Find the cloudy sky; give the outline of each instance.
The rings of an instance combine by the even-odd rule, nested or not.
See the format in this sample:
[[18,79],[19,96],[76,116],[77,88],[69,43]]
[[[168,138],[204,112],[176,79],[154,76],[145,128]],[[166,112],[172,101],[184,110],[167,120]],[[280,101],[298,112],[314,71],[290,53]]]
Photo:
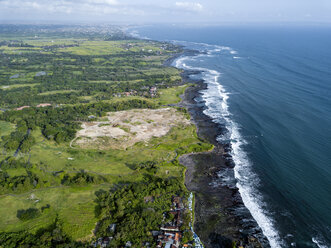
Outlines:
[[194,1],[178,0],[137,0],[0,0],[0,22],[5,23],[18,21],[29,23],[33,22],[66,23],[70,22],[75,23],[85,22],[92,23],[142,23],[162,22],[175,23],[219,23],[236,22],[240,23],[255,22],[300,22],[305,23],[322,22],[331,23],[331,0],[200,0]]

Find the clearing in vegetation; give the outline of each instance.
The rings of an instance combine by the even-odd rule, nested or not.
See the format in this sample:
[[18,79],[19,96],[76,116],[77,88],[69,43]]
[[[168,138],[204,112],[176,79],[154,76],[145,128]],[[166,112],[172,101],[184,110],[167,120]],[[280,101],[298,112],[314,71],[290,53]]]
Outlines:
[[189,125],[190,122],[184,115],[173,108],[164,108],[160,109],[146,109],[122,111],[108,113],[107,117],[108,121],[82,122],[82,129],[78,131],[75,144],[82,148],[92,148],[107,149],[111,148],[116,149],[124,149],[135,144],[135,143],[143,141],[147,142],[149,140],[153,137],[160,137],[166,135],[172,127],[185,126]]

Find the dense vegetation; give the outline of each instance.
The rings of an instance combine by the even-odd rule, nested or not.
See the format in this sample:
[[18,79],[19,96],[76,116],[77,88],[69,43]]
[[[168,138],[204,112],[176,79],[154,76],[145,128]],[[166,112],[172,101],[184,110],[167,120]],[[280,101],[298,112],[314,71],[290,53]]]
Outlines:
[[79,172],[74,174],[75,175],[71,175],[67,173],[65,175],[64,174],[60,184],[67,185],[75,185],[94,184],[99,184],[107,181],[104,177],[100,176],[95,176],[88,173],[83,170]]
[[16,232],[0,233],[1,246],[6,248],[27,247],[35,248],[46,247],[59,247],[57,248],[73,247],[77,248],[84,247],[88,247],[88,245],[80,242],[76,242],[70,239],[63,231],[60,223],[56,220],[50,225],[45,228],[39,229],[36,234],[32,234],[27,231]]
[[[132,39],[115,27],[103,27],[33,26],[22,26],[0,25],[0,204],[0,247],[87,247],[93,241],[106,236],[113,236],[111,247],[123,247],[129,240],[135,248],[148,244],[152,247],[156,244],[151,232],[171,217],[163,214],[170,209],[173,196],[183,196],[184,202],[188,195],[183,183],[184,167],[179,164],[178,157],[183,154],[208,150],[213,147],[197,138],[195,126],[191,125],[174,127],[164,136],[152,138],[146,142],[139,142],[124,149],[107,148],[103,150],[72,147],[71,144],[83,121],[87,123],[102,119],[109,112],[137,109],[152,109],[175,105],[187,86],[183,86],[179,70],[162,65],[170,56],[181,51],[180,47],[165,43]],[[175,107],[183,120],[189,117],[185,109]],[[183,216],[183,230],[187,230],[190,219],[188,215]],[[184,240],[191,240],[190,232],[184,232]],[[116,224],[116,230],[110,232],[109,224]]]
[[12,176],[11,178],[6,171],[0,171],[0,193],[19,192],[26,191],[37,187],[40,180],[39,180],[38,176],[31,172],[31,171],[27,170],[26,173],[27,175]]
[[109,192],[102,190],[96,192],[97,200],[96,198],[97,205],[95,211],[97,216],[102,218],[97,227],[96,232],[97,237],[111,236],[115,234],[109,228],[109,224],[116,223],[115,239],[113,241],[112,246],[117,247],[124,246],[127,241],[130,241],[134,247],[141,247],[147,242],[151,244],[156,244],[150,231],[159,230],[160,225],[164,222],[163,217],[163,213],[169,210],[171,204],[172,196],[177,195],[188,197],[182,183],[176,179],[166,179],[145,175],[144,180],[138,183],[122,186],[114,192]]

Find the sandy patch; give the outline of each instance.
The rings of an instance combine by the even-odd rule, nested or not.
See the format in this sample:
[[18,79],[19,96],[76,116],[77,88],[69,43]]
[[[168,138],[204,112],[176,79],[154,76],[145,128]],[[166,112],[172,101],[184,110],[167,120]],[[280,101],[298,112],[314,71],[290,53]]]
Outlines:
[[124,149],[135,144],[136,143],[142,141],[147,141],[154,137],[160,137],[166,135],[172,127],[183,125],[189,125],[190,121],[186,119],[184,115],[173,108],[164,108],[162,109],[146,109],[112,112],[107,115],[107,121],[85,122],[82,123],[82,129],[77,132],[75,144],[83,148],[90,148],[107,149],[111,148]]

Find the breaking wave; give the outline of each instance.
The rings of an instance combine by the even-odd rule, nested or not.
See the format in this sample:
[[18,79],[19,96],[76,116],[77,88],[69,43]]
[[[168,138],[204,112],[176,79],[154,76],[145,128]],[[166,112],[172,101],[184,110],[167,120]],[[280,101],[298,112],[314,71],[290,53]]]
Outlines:
[[330,247],[326,244],[327,243],[323,241],[321,237],[313,237],[312,240],[312,242],[316,244],[319,248],[328,248]]
[[[277,231],[274,226],[273,220],[266,209],[266,204],[263,202],[262,197],[256,189],[259,184],[259,180],[257,176],[252,170],[252,165],[248,157],[243,148],[247,143],[240,134],[240,129],[237,123],[232,120],[228,104],[229,94],[219,82],[219,80],[221,73],[217,71],[199,67],[193,67],[186,64],[191,61],[204,56],[209,56],[213,54],[226,51],[231,54],[235,54],[239,53],[228,47],[212,46],[207,44],[193,43],[193,44],[200,48],[198,50],[205,53],[192,57],[187,56],[178,58],[175,62],[175,67],[188,70],[197,70],[201,71],[201,75],[207,84],[207,89],[201,91],[203,100],[205,101],[206,108],[204,111],[205,114],[212,118],[213,122],[225,125],[227,132],[221,135],[217,138],[218,142],[222,143],[226,141],[230,141],[232,148],[231,154],[234,162],[235,163],[234,174],[237,181],[236,185],[238,188],[244,203],[260,227],[270,243],[271,247],[276,248],[281,247],[284,245]],[[186,41],[179,44],[185,45]],[[192,47],[192,41],[189,46]]]

